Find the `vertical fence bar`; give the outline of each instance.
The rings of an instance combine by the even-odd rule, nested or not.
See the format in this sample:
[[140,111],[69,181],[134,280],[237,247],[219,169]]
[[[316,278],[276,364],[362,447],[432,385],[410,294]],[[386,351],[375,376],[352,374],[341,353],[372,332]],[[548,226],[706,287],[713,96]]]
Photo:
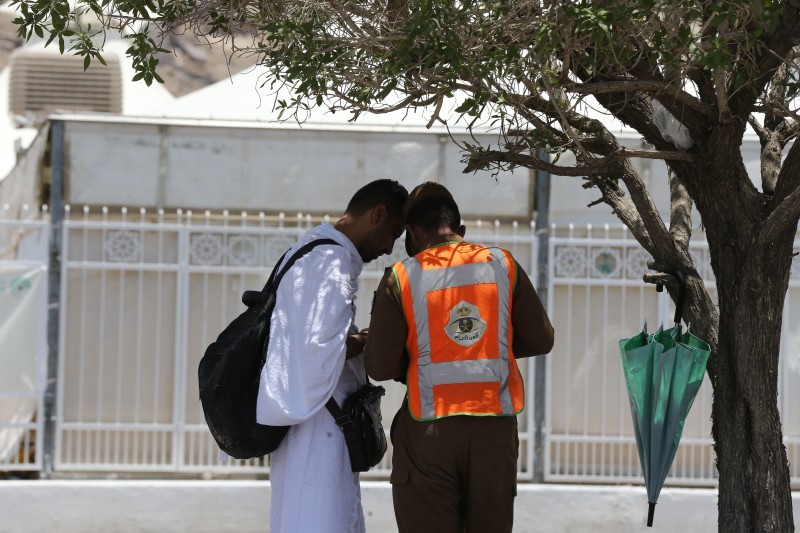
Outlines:
[[46,480],[53,477],[54,456],[56,448],[57,384],[58,386],[61,281],[61,254],[63,219],[63,193],[64,133],[64,122],[54,121],[51,127],[51,152],[50,217],[50,232],[48,274],[48,321],[47,326],[48,348],[47,375],[44,397],[44,431],[42,475]]
[[[61,256],[62,256],[60,277],[62,290],[59,299],[59,309],[68,309],[68,268],[69,240],[69,230],[68,226],[71,208],[69,204],[63,205]],[[60,460],[64,453],[63,436],[64,404],[65,387],[63,383],[57,384],[57,394],[55,434],[55,448],[52,465],[53,470],[59,468]],[[58,359],[58,376],[64,376],[66,364],[65,332],[67,331],[67,313],[59,312]]]
[[[101,241],[103,243],[101,255],[100,286],[99,294],[100,304],[99,310],[98,346],[99,354],[106,354],[106,328],[108,281],[108,273],[107,256],[105,246],[107,240],[108,224],[108,206],[102,206]],[[97,397],[95,406],[97,430],[95,432],[95,454],[93,459],[95,463],[102,462],[108,463],[109,444],[107,438],[109,433],[102,431],[104,413],[105,365],[106,358],[99,355],[97,366]],[[99,459],[101,451],[104,452],[103,459]],[[106,439],[102,440],[105,435]]]
[[[608,435],[606,422],[606,418],[608,389],[608,367],[609,361],[608,356],[607,343],[602,343],[602,347],[601,351],[602,371],[601,402],[601,418],[600,431],[601,435],[604,439]],[[602,337],[605,339],[609,338],[608,310],[609,308],[609,287],[606,283],[603,287],[603,309],[607,311],[602,314],[603,318]],[[604,476],[606,472],[607,463],[606,458],[606,442],[601,442],[600,446],[599,475]],[[604,224],[604,241],[610,240],[610,229],[608,224]],[[598,465],[595,461],[593,474],[598,475],[597,468]],[[624,257],[624,251],[620,258],[621,262]]]
[[137,291],[135,356],[136,358],[134,384],[134,407],[133,420],[138,429],[133,434],[132,451],[133,463],[138,454],[138,440],[136,437],[141,420],[140,414],[142,381],[142,366],[143,352],[142,345],[143,341],[144,303],[144,272],[142,268],[144,262],[145,248],[146,250],[145,241],[146,235],[144,230],[146,221],[146,212],[145,208],[140,208],[139,231],[139,237],[140,247],[137,259],[139,264]]
[[190,264],[192,220],[192,210],[186,212],[185,225],[179,227],[178,256],[177,292],[175,348],[173,371],[173,381],[174,385],[173,398],[173,417],[172,464],[174,468],[179,469],[183,466],[184,462],[185,433],[184,400],[186,393],[186,383],[185,376],[188,327],[188,316],[190,277]]
[[[79,426],[85,421],[84,409],[86,364],[87,342],[87,331],[88,269],[80,268],[80,295],[78,373],[78,379],[77,388],[78,392],[77,413],[76,420]],[[88,260],[89,227],[88,223],[90,210],[88,206],[83,206],[83,226],[81,236],[82,246],[80,260],[84,262]],[[76,455],[68,454],[68,458],[73,456],[75,461],[80,462],[84,457],[84,452],[83,440],[85,429],[80,428],[75,431],[76,449]],[[64,270],[69,270],[69,262]],[[69,238],[69,232],[66,237]]]
[[[617,475],[623,475],[623,472],[627,473],[624,462],[624,450],[626,446],[622,441],[625,437],[624,430],[625,408],[627,407],[624,394],[619,394],[617,407],[618,427],[617,436],[619,444],[619,448],[612,458],[612,463],[616,468]],[[628,317],[627,304],[627,284],[623,284],[621,288],[621,300],[619,324],[627,324]],[[627,227],[623,225],[622,232],[622,238],[625,243],[623,249],[624,257],[627,258],[631,250],[628,246],[628,240]],[[630,279],[632,275],[630,268],[626,266],[624,276],[626,280]]]
[[[119,274],[117,290],[117,317],[116,348],[116,375],[114,421],[119,425],[122,421],[122,399],[123,385],[124,345],[126,325],[126,317],[125,313],[126,305],[125,299],[127,270],[120,269]],[[120,460],[120,429],[116,428],[113,438],[113,450],[114,448],[113,460],[114,464],[119,464]],[[127,222],[127,208],[123,207],[121,211],[123,228]]]
[[[555,292],[554,288],[555,272],[554,265],[552,260],[548,260],[546,267],[548,273],[547,298],[543,300],[549,313],[552,315],[554,308]],[[545,426],[543,431],[546,439],[552,439],[553,402],[547,400],[552,400],[552,385],[549,390],[545,392]],[[552,444],[546,440],[543,444],[545,449],[544,455],[545,463],[545,480],[548,475],[552,475]],[[554,251],[555,245],[555,240],[549,238],[551,236],[556,237],[556,224],[550,224],[548,236],[548,259],[555,257]],[[546,371],[545,382],[553,385],[553,365],[547,365]],[[556,318],[551,315],[553,321]],[[556,454],[558,456],[558,447]]]
[[[547,306],[548,301],[549,267],[549,233],[550,174],[543,171],[536,171],[536,188],[535,201],[536,219],[535,223],[537,242],[537,263],[536,286],[543,305]],[[534,463],[533,482],[540,483],[544,481],[544,453],[546,436],[544,431],[546,410],[546,360],[545,356],[534,357]],[[539,155],[540,159],[547,160],[547,152],[540,151]],[[546,307],[547,312],[552,311]]]
[[[586,283],[584,287],[584,321],[583,348],[579,356],[578,370],[583,369],[583,392],[581,440],[580,445],[582,453],[579,459],[576,453],[576,462],[575,475],[587,474],[589,470],[587,465],[588,459],[588,451],[591,442],[588,427],[589,400],[590,384],[589,376],[591,372],[589,367],[591,314],[591,283]],[[587,224],[586,228],[587,240],[593,241],[592,224]],[[591,266],[587,265],[586,277],[588,281],[592,271]],[[591,247],[587,247],[587,258],[591,259]]]

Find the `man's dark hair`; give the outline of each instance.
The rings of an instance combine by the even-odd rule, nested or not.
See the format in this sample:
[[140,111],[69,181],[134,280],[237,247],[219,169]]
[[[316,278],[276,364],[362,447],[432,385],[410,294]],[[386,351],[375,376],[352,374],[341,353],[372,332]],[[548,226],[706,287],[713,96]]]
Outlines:
[[425,198],[414,204],[407,214],[406,221],[407,224],[418,226],[427,231],[434,231],[447,226],[451,231],[456,232],[461,224],[461,219],[459,210],[457,205],[453,200],[443,197],[437,196],[433,197]]
[[391,215],[402,215],[402,209],[405,202],[408,197],[408,190],[395,180],[387,179],[380,179],[371,182],[359,189],[352,197],[346,209],[347,213],[358,216],[370,209],[380,204],[384,204]]

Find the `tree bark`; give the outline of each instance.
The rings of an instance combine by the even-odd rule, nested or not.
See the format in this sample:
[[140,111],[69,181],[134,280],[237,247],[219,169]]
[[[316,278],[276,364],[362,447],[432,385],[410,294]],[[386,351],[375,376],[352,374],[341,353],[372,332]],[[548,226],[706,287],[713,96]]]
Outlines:
[[[708,365],[708,373],[713,386],[712,427],[719,477],[718,526],[720,532],[781,532],[794,531],[789,469],[777,401],[779,355],[783,308],[789,281],[796,224],[772,236],[772,242],[763,242],[760,237],[767,210],[753,202],[751,192],[735,185],[738,179],[747,178],[744,168],[731,158],[731,153],[711,153],[709,169],[713,177],[695,190],[692,195],[703,218],[718,292],[719,312],[718,341]],[[720,168],[726,176],[713,176]]]
[[778,380],[778,363],[783,305],[788,282],[792,251],[793,235],[784,235],[772,246],[752,246],[747,250],[717,252],[715,272],[717,278],[720,310],[719,341],[711,370],[714,398],[712,409],[712,426],[719,476],[719,532],[785,532],[794,530],[789,470],[777,402]]

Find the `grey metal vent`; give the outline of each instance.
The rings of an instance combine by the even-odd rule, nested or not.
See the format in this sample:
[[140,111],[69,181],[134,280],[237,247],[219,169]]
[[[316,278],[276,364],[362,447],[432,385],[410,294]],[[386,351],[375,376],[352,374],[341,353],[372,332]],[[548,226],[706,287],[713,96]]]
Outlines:
[[104,57],[107,63],[106,67],[95,60],[84,73],[82,57],[63,55],[48,49],[20,49],[12,55],[10,69],[10,111],[15,114],[24,114],[29,111],[40,113],[45,113],[57,110],[122,113],[122,99],[121,70],[119,60],[110,54]]

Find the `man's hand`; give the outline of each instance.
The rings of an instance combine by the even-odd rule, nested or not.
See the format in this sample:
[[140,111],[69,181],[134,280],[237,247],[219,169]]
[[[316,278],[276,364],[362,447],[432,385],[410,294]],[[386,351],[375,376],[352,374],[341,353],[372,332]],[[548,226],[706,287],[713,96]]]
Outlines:
[[368,333],[368,328],[364,328],[358,334],[349,335],[346,341],[346,358],[348,359],[360,355],[363,351],[365,346]]

